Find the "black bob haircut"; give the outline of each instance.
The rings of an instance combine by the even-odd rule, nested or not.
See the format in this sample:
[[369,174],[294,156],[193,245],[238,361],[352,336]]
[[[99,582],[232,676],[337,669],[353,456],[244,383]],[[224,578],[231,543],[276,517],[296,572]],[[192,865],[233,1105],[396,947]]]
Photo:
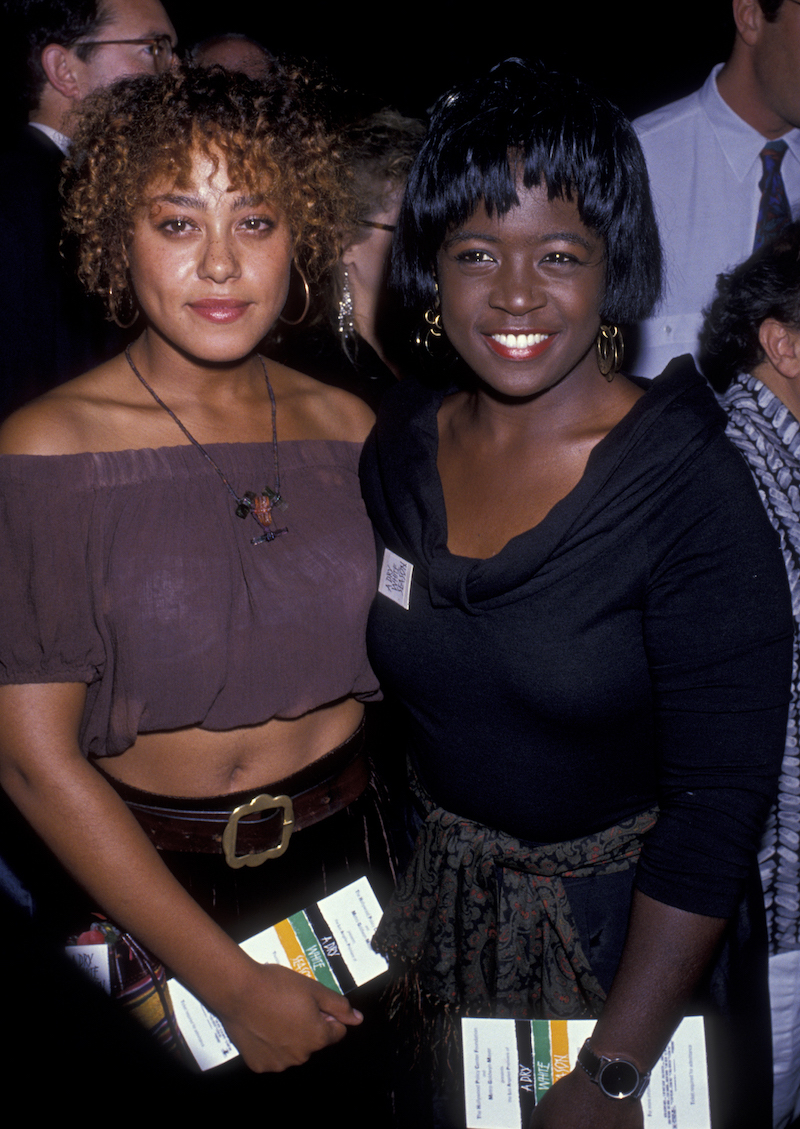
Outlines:
[[503,215],[518,203],[517,180],[520,171],[525,189],[545,183],[549,196],[575,200],[582,222],[604,239],[606,248],[606,286],[602,312],[604,320],[628,325],[648,315],[661,293],[662,257],[643,153],[631,124],[617,108],[576,79],[546,70],[540,63],[511,58],[493,68],[489,74],[461,85],[441,97],[433,109],[428,133],[409,177],[393,249],[392,281],[417,316],[435,303],[435,259],[448,234],[467,220],[482,200],[489,214]]
[[768,317],[796,330],[800,329],[800,222],[793,222],[774,241],[757,251],[731,273],[719,275],[715,297],[704,313],[704,326],[701,335],[700,361],[703,372],[716,391],[723,393],[738,374],[752,372],[766,357],[759,340],[759,329]]

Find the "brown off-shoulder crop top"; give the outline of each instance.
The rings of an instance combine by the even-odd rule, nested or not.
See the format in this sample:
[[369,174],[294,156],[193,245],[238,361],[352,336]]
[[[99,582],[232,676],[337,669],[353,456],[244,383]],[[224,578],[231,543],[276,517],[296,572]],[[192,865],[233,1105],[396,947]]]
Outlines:
[[[270,543],[252,545],[259,526],[235,516],[235,503],[214,470],[192,446],[55,456],[0,456],[0,683],[87,682],[89,686],[79,742],[85,754],[99,757],[122,753],[140,733],[191,726],[220,730],[260,723],[274,717],[292,718],[351,695],[363,700],[377,695],[378,685],[365,654],[365,624],[376,581],[373,535],[361,499],[357,473],[360,444],[319,440],[280,443],[281,490],[289,505],[278,521],[290,530]],[[272,450],[267,444],[211,444],[208,449],[238,494],[272,485]]]

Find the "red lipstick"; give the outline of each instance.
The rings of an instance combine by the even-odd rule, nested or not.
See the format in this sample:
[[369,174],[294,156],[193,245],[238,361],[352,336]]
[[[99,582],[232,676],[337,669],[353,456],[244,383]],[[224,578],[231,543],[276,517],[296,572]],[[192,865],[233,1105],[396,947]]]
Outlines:
[[555,339],[557,335],[537,332],[501,333],[492,334],[483,334],[484,339],[491,350],[501,358],[516,361],[527,361],[538,357],[548,349]]

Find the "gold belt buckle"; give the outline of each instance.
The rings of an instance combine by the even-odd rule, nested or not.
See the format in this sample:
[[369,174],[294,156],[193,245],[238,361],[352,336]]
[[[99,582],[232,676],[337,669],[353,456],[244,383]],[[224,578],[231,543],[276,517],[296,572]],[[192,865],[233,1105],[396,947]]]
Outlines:
[[[268,859],[277,858],[286,851],[294,826],[294,812],[291,798],[285,795],[273,796],[269,794],[260,794],[250,801],[235,808],[231,813],[222,837],[222,845],[227,864],[234,869],[244,866],[258,866]],[[239,820],[244,816],[260,811],[283,808],[283,820],[281,842],[276,846],[257,853],[253,853],[240,856],[236,854],[236,841]]]

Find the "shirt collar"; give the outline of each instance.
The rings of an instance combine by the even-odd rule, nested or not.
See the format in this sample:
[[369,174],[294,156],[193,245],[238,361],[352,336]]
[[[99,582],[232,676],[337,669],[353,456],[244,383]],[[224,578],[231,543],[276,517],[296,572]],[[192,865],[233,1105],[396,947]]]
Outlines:
[[[700,92],[700,103],[709,121],[729,164],[738,180],[743,181],[751,172],[757,162],[760,171],[759,155],[768,140],[732,110],[719,93],[716,80],[723,64],[714,67]],[[800,130],[794,128],[782,137],[796,161],[800,164]]]
[[62,152],[66,156],[68,156],[71,148],[71,139],[53,128],[38,122],[28,122],[31,126],[45,134]]

